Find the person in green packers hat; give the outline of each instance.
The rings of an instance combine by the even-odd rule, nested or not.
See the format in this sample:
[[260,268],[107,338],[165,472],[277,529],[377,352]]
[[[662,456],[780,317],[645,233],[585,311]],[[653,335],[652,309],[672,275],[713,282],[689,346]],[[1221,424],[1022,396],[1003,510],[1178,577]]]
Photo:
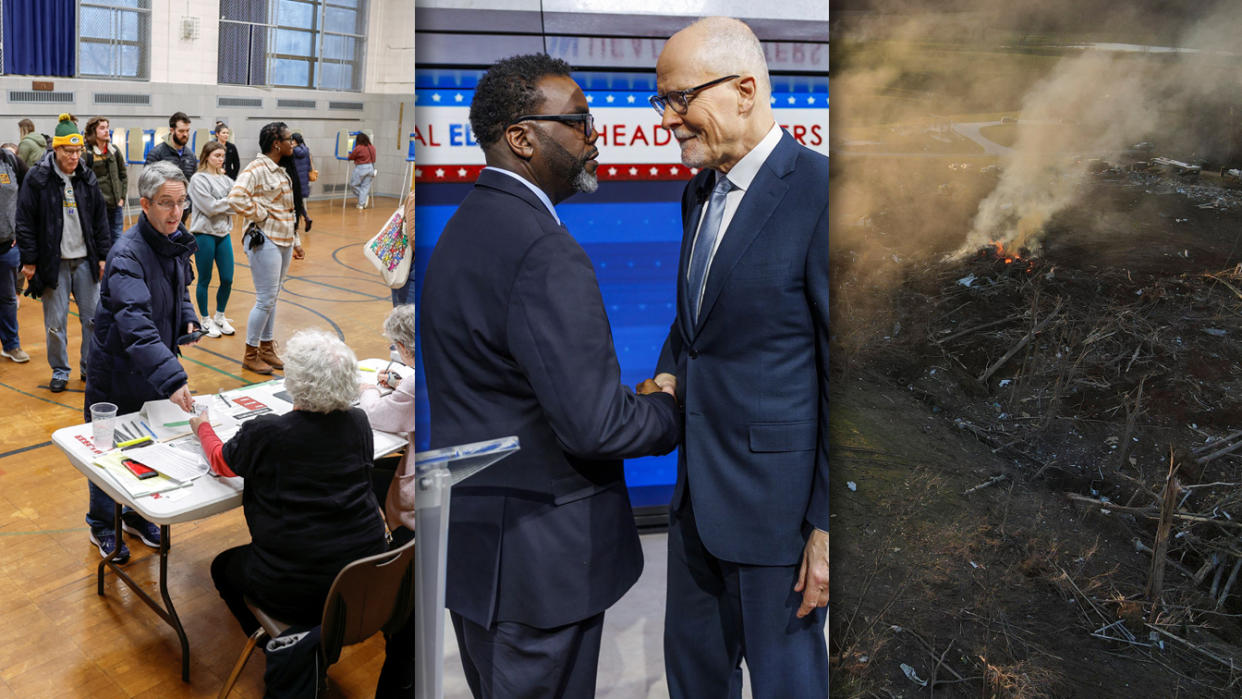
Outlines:
[[111,245],[111,234],[107,221],[105,204],[93,172],[81,162],[84,138],[68,114],[62,114],[55,130],[53,150],[31,168],[19,192],[15,223],[22,273],[28,284],[26,295],[42,299],[46,336],[46,353],[53,373],[47,388],[53,392],[65,391],[71,373],[67,345],[67,324],[69,297],[71,292],[76,303],[82,329],[81,376],[85,379],[87,353],[105,260]]

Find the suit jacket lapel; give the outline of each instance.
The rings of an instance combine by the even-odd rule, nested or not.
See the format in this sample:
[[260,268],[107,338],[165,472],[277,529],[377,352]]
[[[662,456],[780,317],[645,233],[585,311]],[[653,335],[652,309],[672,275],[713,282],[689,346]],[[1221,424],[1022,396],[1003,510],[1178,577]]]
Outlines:
[[789,186],[781,179],[791,171],[796,154],[797,144],[788,133],[784,133],[776,148],[761,167],[745,193],[720,243],[709,269],[697,325],[689,336],[694,337],[702,328],[732,271],[759,234],[786,194]]

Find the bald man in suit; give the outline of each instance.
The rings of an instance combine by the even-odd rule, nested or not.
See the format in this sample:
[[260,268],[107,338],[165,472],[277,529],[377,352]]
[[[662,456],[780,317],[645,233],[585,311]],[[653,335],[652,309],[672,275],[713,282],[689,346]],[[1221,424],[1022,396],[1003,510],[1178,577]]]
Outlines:
[[657,365],[657,383],[675,390],[684,409],[684,434],[670,516],[665,658],[672,698],[740,697],[743,657],[756,699],[824,699],[829,691],[824,626],[828,596],[828,159],[802,146],[776,124],[770,104],[770,84],[761,46],[746,24],[727,18],[706,18],[676,33],[666,44],[657,63],[657,94],[651,101],[680,145],[683,164],[701,169],[686,187],[681,201],[683,237],[677,280],[677,312]]

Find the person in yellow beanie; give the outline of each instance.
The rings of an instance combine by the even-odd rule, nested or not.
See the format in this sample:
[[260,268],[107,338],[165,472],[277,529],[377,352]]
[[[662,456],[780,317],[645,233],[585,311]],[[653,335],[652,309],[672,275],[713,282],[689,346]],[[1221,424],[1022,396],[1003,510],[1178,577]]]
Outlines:
[[68,114],[61,114],[52,141],[54,149],[31,168],[19,193],[15,223],[22,273],[27,281],[27,297],[41,298],[46,332],[46,351],[52,374],[48,387],[51,392],[64,392],[71,374],[68,353],[67,320],[70,292],[76,303],[82,329],[82,349],[79,365],[83,379],[86,375],[86,358],[105,260],[111,245],[110,227],[107,222],[105,203],[93,172],[81,162],[84,138]]

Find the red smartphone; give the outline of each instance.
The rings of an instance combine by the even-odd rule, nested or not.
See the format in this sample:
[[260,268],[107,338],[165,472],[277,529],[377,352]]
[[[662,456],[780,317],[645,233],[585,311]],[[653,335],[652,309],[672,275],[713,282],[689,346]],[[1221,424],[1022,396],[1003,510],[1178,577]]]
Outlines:
[[126,458],[122,462],[135,477],[141,480],[158,476],[158,472],[147,466],[131,459]]

